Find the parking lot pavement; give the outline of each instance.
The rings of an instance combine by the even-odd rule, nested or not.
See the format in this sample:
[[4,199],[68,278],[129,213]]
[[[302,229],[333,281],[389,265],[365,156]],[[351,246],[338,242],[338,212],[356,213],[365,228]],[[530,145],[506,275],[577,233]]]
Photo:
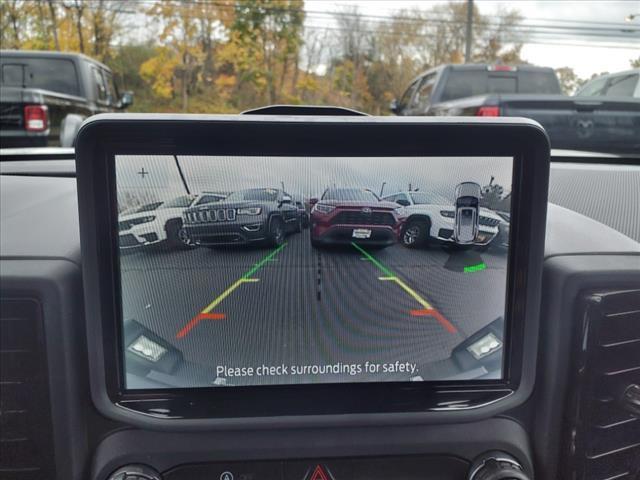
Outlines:
[[[470,251],[451,251],[438,247],[413,251],[398,244],[382,250],[349,246],[344,248],[315,250],[310,247],[309,231],[289,236],[283,248],[200,248],[179,251],[145,250],[122,256],[122,285],[125,319],[134,318],[180,349],[187,360],[210,368],[212,383],[219,365],[234,367],[258,366],[343,364],[373,362],[407,362],[417,368],[413,375],[419,375],[420,365],[449,357],[452,348],[468,336],[503,314],[506,283],[506,254]],[[341,381],[399,379],[396,373],[370,375],[326,374],[323,381]],[[251,378],[251,383],[312,382],[310,375]],[[243,384],[243,378],[237,378],[228,383]]]

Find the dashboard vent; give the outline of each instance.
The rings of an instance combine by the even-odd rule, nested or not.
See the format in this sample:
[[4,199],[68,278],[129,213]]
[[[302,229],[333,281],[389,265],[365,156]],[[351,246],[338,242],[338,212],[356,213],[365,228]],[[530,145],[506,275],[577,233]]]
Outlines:
[[55,479],[52,428],[43,323],[40,304],[35,300],[1,298],[0,303],[0,480],[48,480]]
[[640,416],[637,393],[640,383],[640,290],[626,290],[586,294],[579,304],[575,338],[575,360],[572,385],[576,385],[569,400],[566,442],[570,459],[565,465],[568,470],[561,478],[591,480],[640,480]]

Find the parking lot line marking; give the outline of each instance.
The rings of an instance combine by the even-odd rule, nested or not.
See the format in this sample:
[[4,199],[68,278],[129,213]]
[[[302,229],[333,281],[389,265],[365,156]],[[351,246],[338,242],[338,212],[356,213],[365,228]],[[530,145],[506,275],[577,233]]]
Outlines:
[[251,269],[244,274],[217,297],[188,322],[176,335],[177,339],[185,337],[203,319],[216,320],[224,319],[225,315],[221,313],[209,313],[240,286],[245,283],[253,283],[261,281],[257,278],[251,278],[253,274],[257,272],[262,266],[273,259],[287,244],[285,243],[275,249],[257,263],[253,265]]
[[392,281],[399,285],[402,289],[418,302],[424,308],[420,310],[411,310],[410,313],[413,316],[431,316],[437,320],[445,329],[451,333],[457,333],[457,329],[445,317],[420,295],[403,281],[389,269],[358,245],[354,242],[351,244],[366,257],[370,261],[387,275],[387,276],[377,278],[382,281]]

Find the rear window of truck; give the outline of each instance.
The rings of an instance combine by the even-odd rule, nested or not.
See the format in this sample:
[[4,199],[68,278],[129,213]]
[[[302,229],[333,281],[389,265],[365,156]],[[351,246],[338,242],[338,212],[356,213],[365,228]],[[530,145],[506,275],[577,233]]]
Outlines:
[[69,95],[80,96],[80,91],[78,77],[74,62],[67,59],[51,58],[5,57],[2,62],[2,85],[6,87],[21,87],[47,90]]
[[531,94],[560,94],[561,92],[558,81],[553,72],[542,71],[538,72],[527,71],[505,72],[496,72],[481,70],[454,70],[450,71],[447,77],[441,101],[447,101],[466,97],[493,93],[510,94],[514,93]]

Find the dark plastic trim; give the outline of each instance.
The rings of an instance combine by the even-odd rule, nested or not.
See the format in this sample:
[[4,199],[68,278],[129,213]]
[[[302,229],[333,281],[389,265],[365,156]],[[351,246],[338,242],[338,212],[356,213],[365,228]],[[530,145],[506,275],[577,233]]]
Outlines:
[[[76,156],[89,358],[92,398],[99,411],[108,417],[144,427],[163,429],[259,428],[417,423],[436,423],[477,420],[490,417],[522,403],[530,396],[535,376],[539,304],[549,173],[549,143],[543,128],[531,120],[511,118],[471,119],[449,118],[229,116],[108,114],[91,117],[80,129]],[[120,342],[119,278],[117,256],[117,209],[115,203],[114,154],[168,154],[327,156],[505,156],[514,157],[514,175],[506,324],[505,381],[491,381],[330,384],[298,386],[247,387],[129,392],[123,390]],[[145,405],[159,403],[171,413],[165,418],[152,414]],[[438,404],[454,399],[466,401],[462,409],[441,409]],[[261,399],[260,406],[253,400],[257,394]],[[323,399],[309,403],[311,397]]]

